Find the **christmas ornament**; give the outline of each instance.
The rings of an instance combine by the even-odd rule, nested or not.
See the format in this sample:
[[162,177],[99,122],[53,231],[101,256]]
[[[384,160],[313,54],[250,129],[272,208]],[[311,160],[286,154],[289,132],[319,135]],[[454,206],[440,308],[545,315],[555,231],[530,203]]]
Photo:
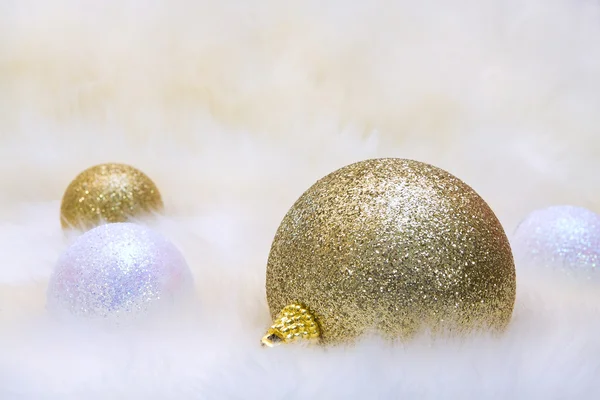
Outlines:
[[562,269],[566,271],[591,271],[600,267],[600,215],[581,207],[564,205],[551,207],[535,211],[528,215],[517,228],[512,239],[515,257],[519,265],[531,265]]
[[104,222],[124,222],[131,218],[162,210],[163,204],[160,193],[150,178],[140,171],[128,165],[110,163],[94,166],[82,172],[69,184],[63,196],[61,208],[61,221],[63,228],[74,227],[78,228],[89,229]]
[[300,197],[284,218],[275,236],[268,261],[266,280],[267,297],[272,318],[277,320],[262,340],[266,346],[290,342],[300,338],[318,338],[325,344],[347,342],[366,332],[378,332],[390,338],[406,338],[423,328],[458,331],[487,328],[500,329],[507,325],[512,315],[516,289],[515,270],[510,246],[502,226],[490,208],[473,189],[449,173],[430,165],[404,159],[374,159],[346,166],[319,180]]
[[150,310],[169,307],[186,298],[193,291],[193,278],[183,257],[176,247],[159,234],[143,226],[130,223],[115,223],[100,226],[89,231],[77,238],[69,248],[62,254],[50,279],[47,295],[47,309],[59,315],[73,315],[77,317],[88,317],[117,318],[140,315]]

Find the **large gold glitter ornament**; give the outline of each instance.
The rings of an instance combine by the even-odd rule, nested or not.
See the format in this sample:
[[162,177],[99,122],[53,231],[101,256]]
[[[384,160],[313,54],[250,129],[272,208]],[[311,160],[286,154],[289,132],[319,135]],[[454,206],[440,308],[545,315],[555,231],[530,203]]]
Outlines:
[[124,222],[133,217],[139,217],[154,212],[162,210],[163,204],[159,191],[150,178],[140,171],[128,165],[110,163],[95,166],[88,169],[79,174],[68,186],[62,199],[61,212],[61,221],[63,228],[74,228],[89,229],[102,223]]
[[[473,189],[449,173],[427,164],[404,159],[376,159],[361,162],[344,167],[319,180],[300,197],[284,218],[275,236],[268,261],[266,281],[267,296],[272,318],[280,318],[262,340],[268,342],[281,324],[281,312],[291,319],[295,315],[288,306],[301,305],[318,324],[321,342],[326,344],[348,342],[367,332],[377,332],[391,338],[407,338],[421,329],[461,333],[475,329],[502,329],[509,323],[514,305],[516,285],[515,270],[510,246],[502,226],[490,208]],[[278,343],[288,342],[280,333]]]

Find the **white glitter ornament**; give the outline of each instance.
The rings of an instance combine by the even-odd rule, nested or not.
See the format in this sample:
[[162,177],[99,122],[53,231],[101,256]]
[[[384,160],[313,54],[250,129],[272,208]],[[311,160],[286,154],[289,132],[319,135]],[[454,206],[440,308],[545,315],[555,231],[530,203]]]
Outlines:
[[511,242],[517,265],[548,267],[570,272],[583,271],[596,271],[600,266],[600,215],[584,208],[564,205],[566,206],[555,206],[532,212],[517,228]]
[[49,311],[61,315],[71,315],[82,317],[116,318],[138,316],[152,310],[168,310],[193,293],[193,277],[182,255],[175,246],[159,234],[146,227],[130,223],[115,223],[101,226],[91,230],[81,236],[62,254],[50,279],[47,295],[47,307]]

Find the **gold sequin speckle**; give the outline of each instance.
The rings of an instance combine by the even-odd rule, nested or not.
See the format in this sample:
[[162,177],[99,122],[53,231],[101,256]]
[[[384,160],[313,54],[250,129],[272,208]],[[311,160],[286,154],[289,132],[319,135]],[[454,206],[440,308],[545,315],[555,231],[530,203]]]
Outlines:
[[132,218],[164,209],[161,196],[157,188],[150,178],[140,171],[128,165],[110,163],[94,166],[84,171],[80,174],[69,184],[62,199],[61,212],[61,223],[63,228],[76,228],[89,229],[102,223],[124,222]]
[[404,338],[425,327],[452,331],[485,328],[504,328],[510,320],[515,299],[516,279],[512,253],[503,228],[490,208],[473,189],[449,173],[427,164],[404,159],[376,159],[361,162],[344,167],[319,180],[300,197],[284,218],[274,238],[267,266],[267,298],[273,319],[289,304],[303,304],[312,311],[319,326],[323,343],[347,342],[366,332],[376,331],[393,338]]

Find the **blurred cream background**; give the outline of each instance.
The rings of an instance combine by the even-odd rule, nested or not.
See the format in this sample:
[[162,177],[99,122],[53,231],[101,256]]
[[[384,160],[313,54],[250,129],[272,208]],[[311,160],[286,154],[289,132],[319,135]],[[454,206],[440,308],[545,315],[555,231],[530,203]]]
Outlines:
[[[264,267],[274,232],[288,208],[316,179],[348,163],[367,158],[386,156],[418,159],[446,169],[474,187],[494,209],[510,236],[521,219],[534,209],[555,204],[574,204],[600,212],[600,4],[590,0],[273,1],[109,0],[101,2],[66,0],[0,0],[0,252],[5,259],[0,268],[0,308],[5,321],[0,343],[6,361],[0,361],[0,398],[137,398],[237,398],[276,398],[281,392],[250,372],[255,362],[271,374],[282,374],[255,345],[268,321],[264,292]],[[81,360],[89,352],[70,346],[77,334],[56,334],[48,343],[45,328],[27,326],[14,334],[15,319],[42,315],[45,280],[68,241],[60,230],[58,211],[61,195],[72,178],[90,165],[111,161],[129,163],[148,173],[160,188],[168,210],[156,226],[181,247],[196,275],[205,324],[184,339],[161,338],[172,376],[181,386],[158,379],[150,391],[148,376],[162,376],[140,356],[135,363],[136,379],[117,374],[95,379],[98,369],[129,371],[132,367],[116,355],[94,354],[102,360],[77,369],[47,349]],[[597,290],[583,282],[537,284],[539,276],[519,280],[520,300],[514,317],[518,328],[500,343],[479,342],[466,350],[396,349],[388,367],[398,360],[398,375],[377,375],[380,398],[392,398],[390,393],[438,398],[540,397],[595,398],[599,356]],[[365,350],[331,356],[311,352],[281,384],[299,396],[317,393],[335,398],[335,390],[294,386],[299,379],[318,383],[322,372],[310,370],[314,358],[335,372],[348,362],[370,366],[388,355],[384,344],[368,344]],[[367,396],[375,383],[361,385],[346,377],[365,374],[358,368],[336,376],[355,394]],[[189,347],[223,361],[223,366],[190,364]],[[432,387],[427,373],[438,364],[458,373]],[[233,374],[204,379],[204,387],[194,379],[210,370]],[[252,383],[236,392],[228,379]],[[489,359],[473,369],[473,360],[483,351]],[[574,340],[577,351],[566,351],[564,337]],[[204,335],[216,335],[214,350]],[[523,348],[532,350],[525,362]],[[290,362],[280,353],[279,362]]]
[[596,160],[599,152],[600,90],[600,29],[598,4],[590,1],[394,1],[317,2],[237,1],[106,1],[101,4],[77,1],[5,1],[0,2],[0,120],[3,205],[59,199],[66,184],[82,167],[104,160],[127,160],[148,171],[160,184],[174,209],[192,208],[208,198],[249,191],[266,203],[285,195],[281,211],[315,179],[344,164],[367,157],[392,156],[415,158],[446,168],[476,188],[489,201],[510,230],[531,209],[555,203],[573,203],[598,210]]

